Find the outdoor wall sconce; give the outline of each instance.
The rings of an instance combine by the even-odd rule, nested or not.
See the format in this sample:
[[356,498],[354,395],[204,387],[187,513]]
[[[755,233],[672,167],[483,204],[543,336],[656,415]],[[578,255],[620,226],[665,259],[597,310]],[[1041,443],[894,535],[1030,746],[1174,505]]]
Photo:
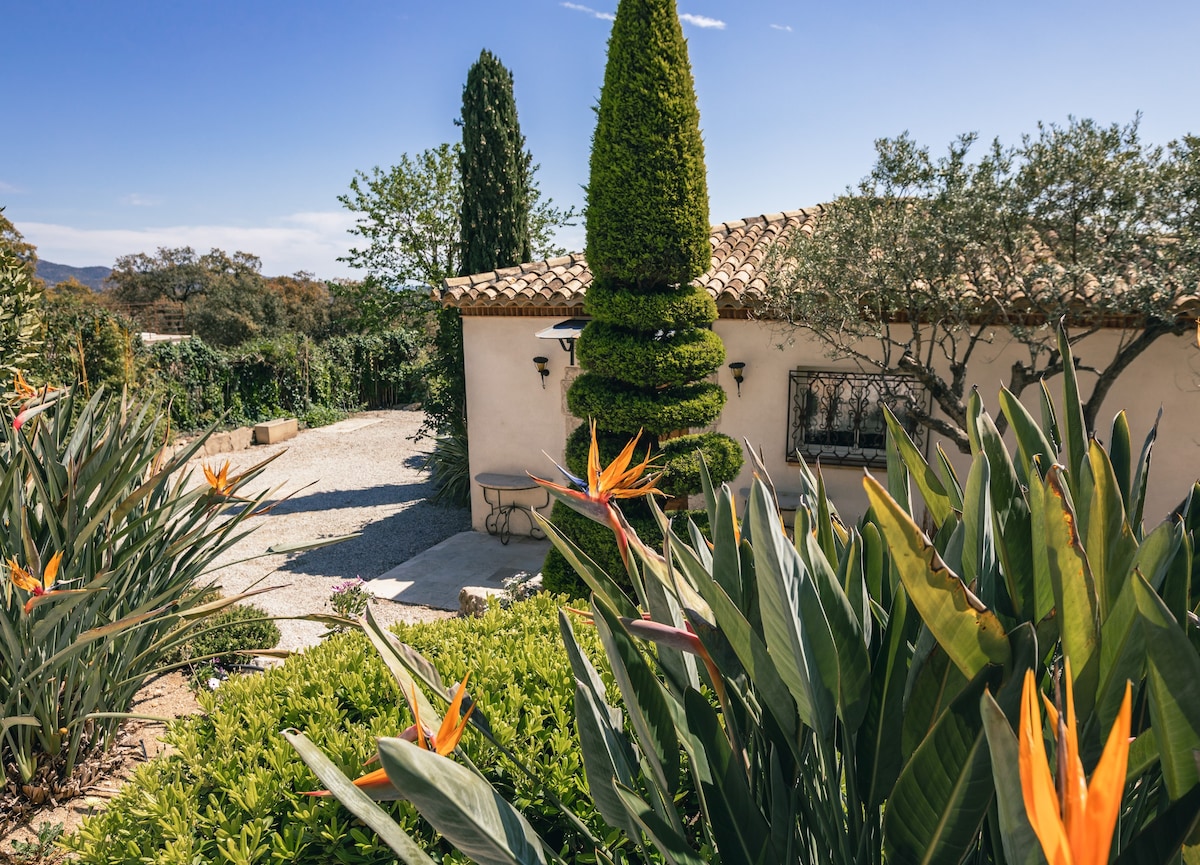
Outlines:
[[545,381],[550,373],[547,368],[548,358],[544,356],[535,356],[532,360],[536,367],[541,380],[542,388],[545,389]]
[[740,388],[745,376],[744,371],[746,364],[740,361],[731,363],[727,366],[731,371],[737,387],[737,394],[740,399]]

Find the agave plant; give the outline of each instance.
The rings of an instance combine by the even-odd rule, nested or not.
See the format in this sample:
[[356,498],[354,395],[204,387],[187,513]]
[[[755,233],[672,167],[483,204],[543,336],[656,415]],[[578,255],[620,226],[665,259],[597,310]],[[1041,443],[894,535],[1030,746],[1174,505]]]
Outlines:
[[[630,595],[547,521],[542,527],[592,590],[590,613],[623,698],[621,706],[609,705],[599,676],[577,645],[566,613],[561,626],[576,680],[575,714],[591,795],[609,826],[633,841],[646,860],[676,863],[1038,863],[1043,855],[1036,831],[1047,825],[1044,809],[1029,817],[1022,791],[1018,737],[1022,704],[1069,668],[1071,750],[1060,764],[1091,773],[1120,714],[1134,737],[1123,774],[1112,757],[1092,778],[1096,797],[1119,802],[1115,849],[1119,862],[1177,862],[1200,822],[1200,670],[1192,555],[1200,498],[1198,486],[1172,519],[1146,533],[1142,514],[1153,432],[1135,460],[1125,417],[1118,415],[1109,452],[1085,435],[1068,343],[1063,333],[1064,391],[1058,412],[1044,388],[1040,423],[1007,392],[1000,400],[1018,443],[1014,460],[976,394],[968,407],[973,461],[964,483],[940,450],[932,467],[891,418],[887,480],[864,479],[871,511],[857,526],[847,526],[828,499],[820,469],[800,471],[804,490],[792,536],[784,528],[770,482],[761,466],[741,520],[731,491],[704,483],[711,537],[690,524],[677,530],[659,511],[664,550],[649,549],[596,491],[544,484],[554,495],[614,526],[628,556]],[[388,779],[441,833],[478,862],[548,862],[558,857],[477,772],[399,740],[383,739],[378,748]],[[301,738],[293,738],[323,781],[361,816],[370,813],[347,781]],[[426,662],[394,647],[386,654],[402,681],[433,681]],[[408,862],[427,861],[395,838],[393,825],[383,838]],[[910,488],[916,485],[931,532],[922,532]],[[594,840],[597,860],[612,861],[612,850]],[[1134,712],[1122,715],[1127,688]]]
[[155,402],[134,403],[99,393],[83,403],[74,390],[47,395],[0,412],[0,609],[0,752],[7,776],[36,803],[66,783],[82,753],[106,746],[139,688],[208,615],[248,595],[237,595],[206,604],[201,597],[215,580],[209,571],[216,557],[248,532],[245,520],[262,510],[266,493],[229,503],[261,470],[263,464],[235,478],[224,477],[224,488],[192,484],[180,471],[201,445],[203,438],[164,460]]

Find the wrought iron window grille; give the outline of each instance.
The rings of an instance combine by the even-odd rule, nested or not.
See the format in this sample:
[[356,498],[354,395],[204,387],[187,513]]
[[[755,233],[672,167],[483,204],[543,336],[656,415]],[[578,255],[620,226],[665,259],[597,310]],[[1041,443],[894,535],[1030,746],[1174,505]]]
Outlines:
[[799,454],[807,461],[819,460],[824,465],[885,467],[887,427],[882,407],[886,403],[918,447],[924,448],[927,430],[916,422],[915,413],[930,411],[931,398],[926,388],[910,376],[844,371],[797,369],[789,373],[787,461],[797,463]]

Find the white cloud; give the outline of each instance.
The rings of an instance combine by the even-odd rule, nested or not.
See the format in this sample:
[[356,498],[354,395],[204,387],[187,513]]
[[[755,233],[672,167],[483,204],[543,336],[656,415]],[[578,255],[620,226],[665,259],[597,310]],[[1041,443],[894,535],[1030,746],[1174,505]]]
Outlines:
[[560,5],[568,9],[585,13],[590,15],[595,18],[603,20],[611,21],[615,20],[615,15],[612,13],[598,11],[587,6],[571,2],[562,2]]
[[716,19],[701,15],[695,15],[688,13],[680,13],[679,18],[684,22],[705,29],[715,29],[722,30],[726,28],[726,24],[723,20]]
[[127,205],[141,207],[145,207],[156,206],[162,203],[162,199],[154,196],[148,196],[137,193],[131,193],[122,197],[121,202]]
[[783,25],[773,23],[769,25],[771,29],[777,30],[785,32],[792,32],[792,27],[789,25]]
[[288,275],[303,269],[323,278],[355,275],[347,265],[335,259],[348,253],[352,240],[347,232],[355,223],[351,213],[333,211],[296,213],[279,219],[272,225],[252,227],[209,225],[144,228],[83,229],[48,223],[22,222],[21,229],[27,241],[37,244],[39,257],[49,261],[77,266],[112,265],[119,256],[143,252],[151,255],[159,247],[191,246],[201,254],[215,247],[229,252],[244,251],[258,256],[262,260],[264,275]]
[[0,180],[0,194],[16,194],[21,191],[18,187],[2,180]]

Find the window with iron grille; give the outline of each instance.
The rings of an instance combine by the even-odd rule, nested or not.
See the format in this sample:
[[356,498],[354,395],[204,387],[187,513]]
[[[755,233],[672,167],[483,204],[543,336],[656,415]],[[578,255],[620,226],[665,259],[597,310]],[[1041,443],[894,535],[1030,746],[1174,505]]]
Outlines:
[[886,442],[887,428],[882,406],[887,405],[919,447],[924,445],[926,429],[914,421],[915,408],[927,414],[931,400],[926,389],[912,377],[847,371],[797,369],[790,372],[789,397],[788,462],[796,462],[799,454],[807,461],[820,460],[823,465],[841,465],[882,467],[886,465]]

